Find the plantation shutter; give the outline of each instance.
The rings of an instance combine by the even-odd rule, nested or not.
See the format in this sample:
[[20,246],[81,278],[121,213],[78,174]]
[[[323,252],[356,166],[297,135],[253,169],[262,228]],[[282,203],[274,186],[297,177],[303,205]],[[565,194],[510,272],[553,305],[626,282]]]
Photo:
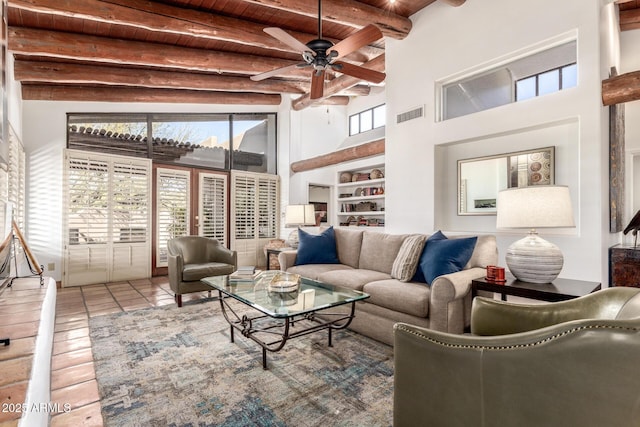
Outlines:
[[238,265],[266,265],[266,260],[262,249],[269,240],[277,237],[278,229],[279,197],[279,176],[273,175],[232,171],[232,185],[231,189],[232,199],[232,236],[231,249],[238,251]]
[[7,200],[13,204],[13,218],[17,223],[19,228],[24,232],[25,228],[25,207],[26,203],[25,194],[25,154],[22,144],[11,128],[9,130],[9,156],[7,176],[8,176],[8,191]]
[[150,241],[149,237],[150,219],[150,160],[98,154],[66,149],[65,156],[65,232],[66,237],[63,279],[65,286],[71,286],[150,277]]
[[270,177],[258,177],[258,223],[259,237],[262,239],[273,239],[277,237],[278,229],[278,181]]
[[150,206],[149,202],[150,188],[149,167],[136,161],[114,161],[113,166],[111,199],[112,205],[111,240],[113,244],[111,281],[126,280],[133,278],[146,277],[150,276]]
[[216,239],[226,247],[228,242],[227,229],[228,220],[227,209],[227,175],[199,172],[199,210],[198,215],[199,221],[199,235]]
[[189,220],[190,218],[190,172],[185,170],[157,168],[156,196],[157,200],[156,217],[157,228],[156,267],[166,267],[168,258],[167,255],[167,241],[172,238],[189,234],[190,226]]

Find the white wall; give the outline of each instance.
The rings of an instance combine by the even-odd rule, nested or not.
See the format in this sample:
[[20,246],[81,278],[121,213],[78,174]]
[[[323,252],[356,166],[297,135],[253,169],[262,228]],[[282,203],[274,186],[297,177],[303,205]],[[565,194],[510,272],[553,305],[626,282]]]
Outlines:
[[[475,142],[478,151],[491,151],[494,138],[511,133],[515,139],[535,129],[545,128],[564,121],[576,122],[578,137],[567,150],[578,157],[562,165],[570,170],[559,170],[558,184],[570,185],[572,197],[577,208],[575,214],[577,226],[569,235],[544,233],[544,237],[558,245],[565,254],[565,267],[560,276],[607,282],[606,249],[608,245],[608,184],[606,164],[605,113],[600,101],[600,88],[603,72],[608,70],[616,42],[601,27],[610,23],[611,5],[603,8],[599,0],[539,0],[533,8],[529,1],[493,0],[489,2],[466,2],[462,7],[454,8],[442,2],[434,3],[412,17],[414,24],[411,34],[403,41],[387,40],[387,154],[386,229],[392,232],[431,232],[439,226],[435,146]],[[550,39],[578,34],[579,83],[577,87],[542,97],[442,122],[435,122],[436,81],[503,59]],[[426,117],[395,125],[391,119],[398,113],[419,105],[426,105]],[[502,266],[506,247],[518,238],[518,234],[497,232],[492,224],[486,231],[497,234]],[[486,224],[476,227],[469,225],[468,231],[483,230]],[[546,141],[539,146],[556,145],[556,141]],[[603,47],[602,43],[612,43],[612,47]]]

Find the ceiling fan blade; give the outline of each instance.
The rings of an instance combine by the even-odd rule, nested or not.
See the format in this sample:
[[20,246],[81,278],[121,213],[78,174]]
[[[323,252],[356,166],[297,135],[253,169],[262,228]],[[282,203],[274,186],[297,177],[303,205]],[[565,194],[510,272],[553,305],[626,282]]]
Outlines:
[[311,99],[315,99],[322,98],[323,94],[324,86],[325,71],[323,70],[318,71],[314,70],[312,74],[310,97]]
[[336,58],[341,58],[373,42],[382,38],[382,34],[378,27],[372,24],[370,24],[333,46],[330,51],[337,51],[338,54]]
[[281,29],[276,27],[270,27],[263,30],[263,31],[285,44],[297,51],[301,53],[312,51],[306,45],[295,38],[288,33]]
[[384,73],[358,66],[347,62],[337,61],[331,65],[338,65],[341,67],[335,67],[336,71],[340,72],[347,75],[371,82],[376,83],[381,83],[386,78],[386,74]]
[[302,66],[307,66],[307,64],[295,64],[279,68],[273,70],[250,76],[250,79],[254,81],[259,81],[278,75],[280,75]]

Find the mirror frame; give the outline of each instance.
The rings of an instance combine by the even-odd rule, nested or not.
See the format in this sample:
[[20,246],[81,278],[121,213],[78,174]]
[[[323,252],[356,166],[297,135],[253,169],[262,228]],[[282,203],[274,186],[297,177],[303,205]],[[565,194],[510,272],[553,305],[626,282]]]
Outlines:
[[[462,209],[463,202],[462,175],[462,165],[467,163],[490,160],[496,159],[507,158],[514,156],[530,154],[542,152],[548,152],[550,159],[550,168],[549,185],[555,185],[555,146],[551,146],[533,149],[499,154],[488,156],[473,158],[461,159],[457,160],[457,212],[458,216],[496,215],[498,209],[489,207],[489,209],[494,209],[481,212],[463,212]],[[507,188],[511,188],[509,177],[509,170],[507,170]],[[487,202],[490,203],[491,199],[487,199]]]

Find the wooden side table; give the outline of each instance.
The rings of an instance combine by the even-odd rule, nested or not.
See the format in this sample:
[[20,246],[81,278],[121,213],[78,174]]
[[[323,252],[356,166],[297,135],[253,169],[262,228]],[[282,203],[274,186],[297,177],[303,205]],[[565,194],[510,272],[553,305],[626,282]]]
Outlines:
[[623,286],[640,287],[640,247],[636,248],[631,245],[616,245],[609,248],[609,286]]
[[278,260],[278,256],[281,251],[286,251],[294,249],[290,247],[285,247],[281,248],[266,248],[266,270],[276,270],[280,269],[280,265]]
[[503,284],[492,282],[482,278],[473,280],[471,287],[472,297],[476,296],[478,291],[487,291],[501,294],[501,299],[506,302],[506,296],[509,295],[550,302],[564,301],[586,295],[601,289],[601,283],[568,279],[555,279],[551,284],[538,284],[519,281],[511,276],[507,276],[507,281]]

